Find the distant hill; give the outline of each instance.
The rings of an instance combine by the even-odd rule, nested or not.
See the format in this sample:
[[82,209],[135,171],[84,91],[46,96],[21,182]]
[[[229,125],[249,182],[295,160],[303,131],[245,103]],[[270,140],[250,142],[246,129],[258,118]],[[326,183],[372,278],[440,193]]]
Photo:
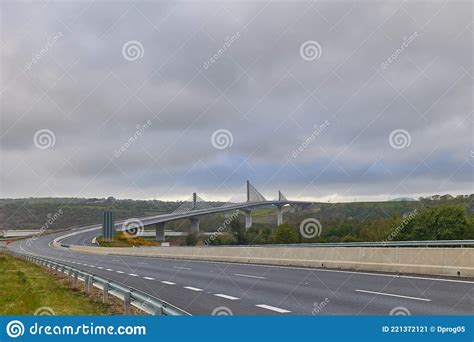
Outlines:
[[389,200],[389,202],[414,202],[418,201],[417,199],[406,197],[399,197],[401,198],[397,198]]
[[[173,212],[183,203],[172,201],[117,199],[110,197],[106,198],[35,198],[13,199],[0,199],[0,229],[39,229],[46,224],[48,229],[60,229],[74,226],[100,223],[103,211],[108,210],[114,210],[116,219],[122,219],[163,214]],[[457,204],[466,207],[468,216],[474,212],[474,195],[454,197],[440,196],[435,199],[425,198],[418,200],[411,198],[397,198],[390,201],[374,202],[332,203],[316,203],[310,207],[293,214],[286,208],[285,219],[290,219],[296,226],[303,218],[314,217],[328,221],[340,222],[351,221],[350,226],[357,226],[359,222],[370,220],[385,219],[396,216],[400,217],[405,214],[417,209],[448,204]],[[260,208],[254,211],[254,223],[270,229],[275,228],[276,218],[276,208]],[[204,231],[213,231],[225,221],[224,213],[202,216],[200,228]],[[167,223],[167,229],[174,230],[181,229],[189,225],[189,219]],[[220,202],[211,202],[215,207],[223,204]]]

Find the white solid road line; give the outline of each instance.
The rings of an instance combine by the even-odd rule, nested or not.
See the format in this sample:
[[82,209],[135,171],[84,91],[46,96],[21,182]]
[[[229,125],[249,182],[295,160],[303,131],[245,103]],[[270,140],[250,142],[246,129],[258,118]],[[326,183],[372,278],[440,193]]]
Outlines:
[[269,310],[281,313],[290,313],[291,311],[283,309],[268,305],[263,304],[259,304],[254,306]]
[[430,299],[424,298],[415,297],[400,295],[388,293],[379,292],[371,291],[357,289],[354,291],[359,292],[373,294],[385,296],[397,297],[402,298],[417,300],[422,301],[431,301]]
[[262,279],[266,279],[265,277],[259,276],[250,275],[242,274],[233,274],[236,276],[244,277],[253,278]]
[[144,276],[143,278],[149,280],[154,280],[156,279],[152,277],[148,277]]
[[193,287],[188,286],[184,287],[186,289],[198,292],[203,291],[202,289],[197,288]]
[[166,284],[171,285],[175,285],[176,283],[168,281],[162,281],[160,282]]
[[185,267],[173,266],[173,268],[185,270],[191,270],[193,269]]
[[239,298],[223,294],[214,294],[214,296],[215,296],[231,300],[237,300],[241,298]]

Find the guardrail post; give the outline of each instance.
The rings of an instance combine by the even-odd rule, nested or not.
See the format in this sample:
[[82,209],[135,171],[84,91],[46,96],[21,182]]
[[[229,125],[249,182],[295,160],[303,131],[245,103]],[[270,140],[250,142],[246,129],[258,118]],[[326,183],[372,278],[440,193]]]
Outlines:
[[130,315],[130,311],[131,297],[131,292],[129,291],[125,293],[124,294],[124,315]]
[[74,287],[77,287],[78,279],[78,272],[77,269],[74,273],[73,284]]
[[90,275],[89,279],[88,290],[89,294],[91,291],[92,293],[94,280],[94,275]]
[[84,291],[87,293],[89,293],[89,278],[90,278],[88,274],[87,273],[84,277]]
[[155,308],[154,313],[154,315],[159,316],[165,315],[164,314],[164,307],[162,306],[158,308]]
[[103,289],[103,302],[106,303],[108,299],[108,295],[109,289],[110,286],[108,282],[106,282],[105,284],[104,282]]

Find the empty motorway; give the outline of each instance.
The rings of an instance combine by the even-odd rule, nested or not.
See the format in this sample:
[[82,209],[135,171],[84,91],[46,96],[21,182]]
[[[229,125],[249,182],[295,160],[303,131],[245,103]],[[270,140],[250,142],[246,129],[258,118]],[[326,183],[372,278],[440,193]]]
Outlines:
[[[474,279],[470,279],[346,271],[323,269],[253,265],[233,263],[164,259],[166,258],[96,255],[73,252],[66,249],[56,249],[50,246],[51,240],[66,233],[60,233],[42,236],[28,244],[23,240],[9,244],[11,252],[37,255],[67,264],[133,287],[171,303],[192,315],[208,315],[225,312],[235,315],[386,315],[403,311],[415,315],[472,315],[474,311]],[[97,231],[89,231],[64,239],[65,243],[90,245]]]

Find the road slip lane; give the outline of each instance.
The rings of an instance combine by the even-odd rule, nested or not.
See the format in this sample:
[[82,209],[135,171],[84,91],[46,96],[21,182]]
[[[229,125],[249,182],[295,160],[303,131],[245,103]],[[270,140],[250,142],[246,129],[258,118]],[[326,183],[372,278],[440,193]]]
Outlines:
[[372,294],[386,296],[403,298],[405,299],[409,299],[421,301],[425,301],[430,302],[431,300],[431,299],[415,297],[400,295],[389,293],[380,292],[364,290],[357,289],[354,291],[358,292]]

